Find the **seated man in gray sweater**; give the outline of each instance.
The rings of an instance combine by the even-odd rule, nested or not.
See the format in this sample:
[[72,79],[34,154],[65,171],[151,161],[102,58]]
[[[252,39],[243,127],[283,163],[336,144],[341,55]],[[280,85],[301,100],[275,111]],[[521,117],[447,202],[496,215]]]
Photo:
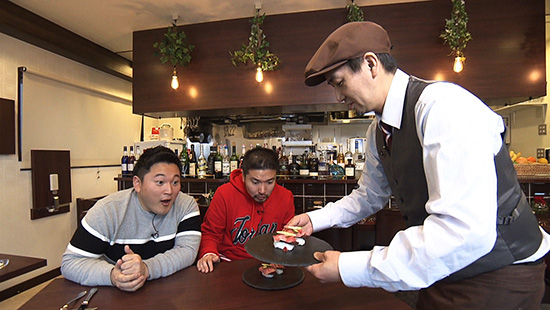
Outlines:
[[180,192],[181,163],[176,155],[168,148],[157,146],[144,152],[135,166],[133,174],[133,188],[111,194],[97,202],[88,212],[79,225],[62,258],[61,271],[65,278],[87,286],[101,285],[106,286],[115,286],[124,291],[135,291],[142,287],[146,281],[168,276],[193,264],[196,257],[201,238],[199,212],[198,206],[192,197]]

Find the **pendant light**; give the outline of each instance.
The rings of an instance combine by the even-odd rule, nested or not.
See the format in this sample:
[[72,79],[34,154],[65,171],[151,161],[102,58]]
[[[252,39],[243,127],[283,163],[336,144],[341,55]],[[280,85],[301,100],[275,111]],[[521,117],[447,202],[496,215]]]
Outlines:
[[457,56],[455,58],[453,67],[453,71],[457,73],[459,73],[463,70],[464,66],[464,62],[466,58],[458,53],[457,52]]
[[174,66],[173,71],[173,73],[171,83],[171,87],[175,90],[179,88],[179,83],[177,73],[176,66]]
[[260,83],[263,81],[263,72],[261,68],[261,66],[258,66],[256,70],[256,75],[255,77],[257,82]]

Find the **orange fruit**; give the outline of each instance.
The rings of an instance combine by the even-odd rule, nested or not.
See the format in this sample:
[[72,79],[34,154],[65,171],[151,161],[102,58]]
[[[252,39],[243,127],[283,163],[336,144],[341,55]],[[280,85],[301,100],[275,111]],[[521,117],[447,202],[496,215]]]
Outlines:
[[516,163],[521,164],[527,164],[528,162],[526,158],[524,157],[520,157],[516,159]]
[[527,161],[532,162],[536,162],[536,159],[533,157],[527,157]]

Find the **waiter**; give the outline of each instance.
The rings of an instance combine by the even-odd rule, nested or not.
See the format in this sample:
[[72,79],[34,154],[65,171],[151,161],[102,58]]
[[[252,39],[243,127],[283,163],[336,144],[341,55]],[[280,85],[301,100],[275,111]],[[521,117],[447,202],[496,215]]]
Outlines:
[[[337,202],[327,204],[323,209],[296,216],[287,225],[302,226],[305,235],[332,227],[348,227],[382,209],[392,194],[409,228],[396,233],[389,246],[376,246],[373,250],[343,253],[332,251],[314,254],[321,263],[308,267],[309,271],[323,282],[341,281],[349,287],[380,287],[389,291],[420,290],[417,309],[539,309],[544,292],[544,256],[550,248],[550,236],[540,228],[519,185],[515,171],[504,142],[505,128],[502,119],[470,92],[452,83],[423,81],[400,70],[390,54],[391,43],[386,31],[373,22],[353,22],[343,25],[327,37],[308,63],[305,72],[305,85],[314,86],[325,81],[334,88],[336,98],[361,114],[374,110],[377,119],[368,129],[365,167],[357,189]],[[469,126],[462,122],[467,115]]]

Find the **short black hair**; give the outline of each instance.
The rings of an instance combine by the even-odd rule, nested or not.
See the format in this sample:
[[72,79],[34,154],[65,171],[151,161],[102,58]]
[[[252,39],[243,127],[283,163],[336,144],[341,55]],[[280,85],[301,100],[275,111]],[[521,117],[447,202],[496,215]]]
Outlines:
[[255,148],[248,151],[245,154],[242,165],[243,174],[246,176],[250,170],[273,170],[277,171],[279,167],[278,159],[276,154],[273,150],[261,147],[259,148]]
[[134,167],[133,174],[134,176],[138,176],[140,180],[143,180],[144,175],[148,173],[153,165],[159,163],[176,164],[181,174],[182,168],[181,162],[174,152],[169,148],[160,145],[155,147],[146,149],[140,157]]
[[[397,69],[397,63],[395,59],[388,53],[377,53],[376,55],[379,59],[382,66],[386,72],[391,73],[395,73]],[[354,73],[359,71],[361,68],[361,63],[363,59],[363,57],[359,57],[357,58],[351,59],[346,62],[346,63]]]

